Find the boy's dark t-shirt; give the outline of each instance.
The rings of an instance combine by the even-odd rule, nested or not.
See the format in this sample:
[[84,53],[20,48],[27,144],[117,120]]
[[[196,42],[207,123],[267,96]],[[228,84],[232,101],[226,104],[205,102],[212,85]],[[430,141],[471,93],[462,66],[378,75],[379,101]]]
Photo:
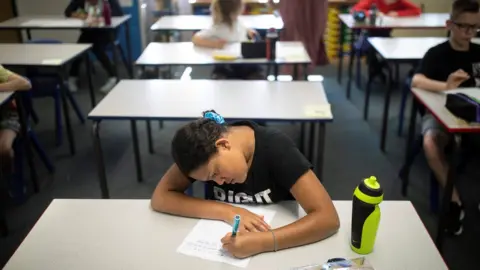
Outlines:
[[291,139],[281,132],[275,129],[261,126],[255,123],[248,121],[239,121],[230,125],[233,126],[249,126],[254,130],[255,136],[255,150],[252,163],[247,175],[246,181],[241,184],[230,184],[218,185],[213,181],[206,182],[206,198],[231,203],[246,203],[260,204],[275,203],[286,200],[295,200],[289,191],[297,180],[309,170],[312,166],[299,150]]
[[459,69],[463,70],[470,75],[470,79],[462,83],[459,87],[480,87],[480,45],[472,43],[470,43],[469,51],[457,51],[452,48],[449,41],[440,44],[429,49],[422,60],[416,72],[425,75],[427,78],[444,82],[447,81],[449,75]]

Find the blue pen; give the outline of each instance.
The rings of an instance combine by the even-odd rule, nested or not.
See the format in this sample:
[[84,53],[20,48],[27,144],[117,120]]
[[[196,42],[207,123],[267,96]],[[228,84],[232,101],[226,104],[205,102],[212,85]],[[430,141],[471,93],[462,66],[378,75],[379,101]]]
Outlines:
[[238,231],[240,220],[240,215],[236,215],[234,218],[234,221],[232,233],[232,237],[235,237]]

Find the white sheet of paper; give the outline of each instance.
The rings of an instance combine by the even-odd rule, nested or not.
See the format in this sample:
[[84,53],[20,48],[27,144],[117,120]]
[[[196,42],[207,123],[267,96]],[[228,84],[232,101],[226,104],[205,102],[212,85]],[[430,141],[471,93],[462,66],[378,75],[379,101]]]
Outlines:
[[[187,255],[213,261],[221,262],[244,268],[248,265],[250,258],[240,259],[235,258],[227,253],[222,248],[221,239],[229,232],[233,229],[230,225],[221,221],[207,220],[201,219],[186,237],[180,246],[177,248],[177,252]],[[264,216],[264,220],[269,224],[271,223],[276,212],[271,210],[267,210],[260,206],[240,206],[254,213],[259,214]]]

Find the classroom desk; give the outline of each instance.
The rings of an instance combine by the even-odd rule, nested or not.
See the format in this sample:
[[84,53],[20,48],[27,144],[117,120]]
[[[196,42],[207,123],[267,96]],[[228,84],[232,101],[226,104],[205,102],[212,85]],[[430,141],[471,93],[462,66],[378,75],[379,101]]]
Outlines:
[[[294,65],[294,78],[297,78],[298,69],[297,66],[300,65],[306,66],[311,63],[310,57],[301,42],[278,42],[276,46],[276,53],[277,57],[275,61],[270,61],[265,58],[251,59],[246,59],[240,58],[241,54],[240,43],[235,43],[227,45],[224,49],[219,50],[194,46],[192,42],[186,42],[164,43],[152,42],[145,48],[140,57],[136,60],[135,65],[143,69],[148,66],[156,66],[197,65],[232,64],[253,64],[266,65],[275,64],[275,66],[286,64],[290,64]],[[234,60],[218,60],[214,59],[213,54],[220,51],[230,55],[240,56]],[[304,71],[305,81],[308,75],[307,72]],[[274,68],[276,73],[278,68]]]
[[[350,54],[348,70],[348,79],[346,95],[350,99],[351,89],[351,83],[354,59],[356,56],[354,42],[355,44],[357,33],[362,30],[381,29],[444,29],[446,25],[446,21],[450,18],[448,13],[425,13],[417,17],[391,17],[385,16],[379,17],[374,25],[364,22],[362,23],[356,22],[351,14],[339,14],[341,32],[339,36],[339,44],[343,44],[345,36],[343,29],[344,29],[343,25],[351,30],[350,45],[351,49]],[[343,58],[344,54],[343,50],[343,46],[339,46],[339,58],[337,78],[338,83],[341,83],[343,70]]]
[[[197,223],[197,219],[179,217],[154,212],[150,207],[150,200],[79,200],[55,199],[47,209],[5,266],[5,270],[21,269],[25,270],[36,269],[62,270],[99,269],[109,270],[126,269],[150,270],[165,269],[197,269],[228,270],[243,269],[234,266],[185,255],[175,251],[187,235]],[[384,201],[380,206],[382,215],[376,239],[375,250],[366,257],[376,269],[427,269],[444,270],[448,269],[432,241],[411,203],[407,201]],[[331,258],[354,258],[362,256],[353,252],[350,247],[352,201],[333,201],[341,222],[340,230],[334,235],[322,241],[308,245],[254,256],[245,269],[259,270],[272,269],[284,269],[325,262]],[[272,224],[274,229],[291,223],[304,215],[304,211],[294,202],[290,201],[264,207],[276,211]]]
[[[112,23],[108,26],[88,26],[83,20],[72,18],[66,18],[60,15],[54,16],[22,16],[10,19],[0,23],[0,30],[25,30],[27,35],[28,41],[32,39],[31,34],[31,30],[73,30],[96,29],[108,31],[110,38],[110,45],[115,48],[116,32],[122,25],[125,25],[125,31],[127,50],[127,60],[128,64],[127,69],[129,72],[130,77],[133,77],[132,62],[132,54],[131,50],[129,21],[131,17],[130,15],[126,15],[119,17],[112,17]],[[116,74],[118,74],[118,67],[120,62],[118,60],[118,52],[114,49],[113,50],[113,56],[114,66],[116,70]]]
[[[0,92],[0,106],[8,106],[8,102],[15,100],[16,105],[16,109],[18,113],[19,118],[19,122],[21,126],[20,132],[20,136],[24,139],[24,144],[27,161],[29,168],[29,174],[33,187],[34,192],[37,193],[39,190],[38,180],[33,158],[33,153],[31,145],[30,136],[28,136],[28,131],[29,127],[27,118],[25,112],[25,108],[23,103],[23,99],[20,93],[12,92]],[[0,236],[6,236],[8,233],[8,227],[5,214],[6,210],[4,205],[2,205],[3,201],[0,198]],[[1,192],[5,190],[0,189]]]
[[[173,15],[171,16],[164,16],[157,20],[150,28],[151,31],[163,31],[167,32],[172,31],[197,31],[209,28],[212,24],[212,18],[208,15]],[[239,20],[243,22],[247,28],[262,30],[266,30],[273,28],[280,30],[284,27],[282,18],[272,15],[241,15]]]
[[[394,64],[396,73],[395,77],[399,81],[399,64],[406,63],[410,63],[415,64],[422,59],[425,54],[430,48],[448,40],[447,38],[439,37],[401,37],[389,38],[373,37],[368,39],[368,41],[376,51],[387,63],[386,67],[388,72],[387,77],[387,82],[385,94],[384,107],[382,123],[380,147],[382,151],[385,151],[388,126],[389,109],[391,92],[392,90],[392,69],[390,64]],[[370,94],[370,86],[375,74],[369,74],[365,95],[364,115],[364,119],[368,120],[368,114]],[[480,44],[480,38],[475,38],[472,42]]]
[[[480,133],[480,124],[468,123],[456,117],[445,107],[446,99],[446,94],[451,93],[460,92],[466,94],[475,98],[480,99],[480,88],[466,88],[442,92],[433,92],[412,88],[413,98],[406,149],[407,153],[405,157],[407,162],[407,157],[411,156],[412,146],[414,138],[417,112],[420,103],[444,126],[448,133],[452,134],[453,138],[453,149],[449,159],[449,168],[457,168],[458,162],[458,158],[460,154],[461,135],[468,133]],[[449,170],[446,186],[444,192],[439,218],[436,240],[437,248],[442,252],[442,247],[448,209],[453,190],[456,174],[456,169]]]
[[[94,121],[93,128],[95,150],[102,193],[102,198],[109,198],[105,168],[99,135],[100,122],[104,120],[129,120],[131,124],[137,177],[138,183],[143,181],[136,122],[140,120],[154,120],[189,121],[199,119],[203,111],[214,109],[228,121],[237,120],[271,121],[284,122],[301,122],[305,130],[302,137],[303,141],[303,152],[312,162],[320,179],[322,170],[325,138],[325,123],[333,121],[329,103],[325,94],[322,83],[317,83],[300,81],[286,82],[197,80],[123,80],[89,113],[88,118]],[[152,132],[147,124],[147,134]],[[153,144],[149,136],[149,146]]]
[[63,110],[71,154],[75,155],[75,145],[73,132],[71,127],[67,97],[64,91],[69,91],[62,82],[68,80],[67,66],[75,59],[83,56],[86,63],[88,82],[92,107],[96,105],[91,73],[91,64],[88,58],[88,52],[92,45],[90,44],[0,44],[0,64],[7,66],[29,68],[50,68],[58,74],[60,87],[62,87],[62,100]]

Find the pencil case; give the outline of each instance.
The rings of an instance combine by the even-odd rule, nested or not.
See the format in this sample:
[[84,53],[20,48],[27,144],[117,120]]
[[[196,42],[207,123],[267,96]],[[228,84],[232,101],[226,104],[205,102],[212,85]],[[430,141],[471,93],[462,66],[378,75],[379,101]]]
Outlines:
[[266,42],[262,41],[257,41],[259,42],[242,42],[241,45],[241,51],[242,57],[246,59],[257,58],[266,58]]
[[475,122],[480,123],[480,102],[477,100],[469,96],[462,93],[456,93],[452,94],[447,94],[445,107],[455,116],[464,120],[468,122]]

